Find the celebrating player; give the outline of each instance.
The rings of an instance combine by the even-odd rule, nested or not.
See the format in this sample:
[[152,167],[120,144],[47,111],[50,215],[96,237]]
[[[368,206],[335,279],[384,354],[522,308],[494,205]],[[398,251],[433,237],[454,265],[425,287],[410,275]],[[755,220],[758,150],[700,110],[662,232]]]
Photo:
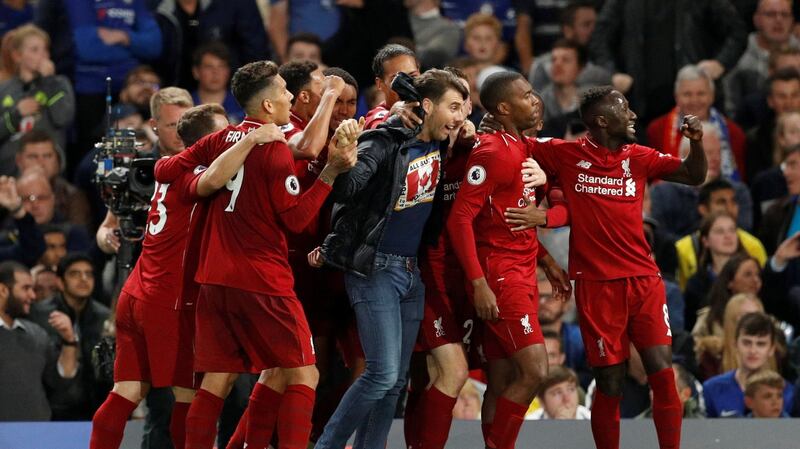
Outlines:
[[[514,232],[514,226],[506,222],[505,212],[507,208],[517,208],[536,201],[536,190],[524,186],[517,169],[528,156],[528,145],[522,131],[536,126],[536,100],[531,85],[517,72],[501,72],[488,77],[481,90],[481,102],[506,131],[481,135],[468,160],[466,173],[448,221],[448,230],[456,254],[474,290],[473,301],[478,316],[484,320],[483,347],[485,355],[490,364],[489,373],[490,384],[501,380],[501,394],[496,403],[496,410],[488,433],[487,446],[503,449],[513,448],[528,406],[537,393],[538,385],[547,374],[547,356],[541,331],[538,325],[538,295],[536,281],[538,242],[535,228]],[[533,187],[545,184],[547,178],[539,170]]]
[[676,391],[671,363],[671,333],[663,283],[644,237],[641,218],[645,186],[649,179],[660,178],[674,182],[697,185],[706,179],[706,162],[701,140],[702,130],[700,119],[686,115],[681,130],[690,141],[690,153],[684,161],[635,143],[635,114],[622,94],[610,87],[601,87],[588,90],[581,100],[580,113],[590,135],[573,142],[552,139],[532,141],[533,156],[547,173],[555,174],[561,182],[572,217],[569,262],[570,277],[576,280],[576,301],[582,336],[590,363],[594,368],[598,388],[592,410],[592,432],[598,449],[618,449],[621,393],[631,341],[641,354],[653,394],[653,416],[661,449],[679,448],[682,407]]

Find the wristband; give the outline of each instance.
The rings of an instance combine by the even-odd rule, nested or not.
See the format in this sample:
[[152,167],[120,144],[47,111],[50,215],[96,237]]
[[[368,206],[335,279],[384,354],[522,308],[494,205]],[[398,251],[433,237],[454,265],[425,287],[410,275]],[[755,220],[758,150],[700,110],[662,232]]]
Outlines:
[[78,346],[78,341],[76,340],[71,341],[71,342],[66,340],[62,338],[61,342],[63,346],[67,346],[76,347]]

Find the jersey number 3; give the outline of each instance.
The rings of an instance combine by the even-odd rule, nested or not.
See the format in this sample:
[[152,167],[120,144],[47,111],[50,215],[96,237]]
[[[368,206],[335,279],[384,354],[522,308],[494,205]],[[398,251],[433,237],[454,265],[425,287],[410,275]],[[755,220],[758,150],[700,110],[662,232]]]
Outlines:
[[158,218],[157,222],[151,221],[148,226],[148,232],[152,235],[157,235],[163,230],[166,225],[167,219],[167,207],[163,204],[170,184],[160,184],[156,183],[153,199],[157,199],[156,206],[156,210],[158,214]]

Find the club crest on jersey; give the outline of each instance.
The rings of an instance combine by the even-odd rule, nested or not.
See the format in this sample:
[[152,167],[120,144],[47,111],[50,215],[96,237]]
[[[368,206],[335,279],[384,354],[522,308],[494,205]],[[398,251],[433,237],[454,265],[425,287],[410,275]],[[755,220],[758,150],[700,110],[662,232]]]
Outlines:
[[635,181],[631,178],[632,179],[627,179],[625,183],[625,196],[631,197],[635,197],[636,195],[636,185]]
[[202,165],[197,165],[193,171],[193,173],[195,176],[203,172],[207,169],[207,167]]
[[438,337],[442,337],[445,335],[445,331],[442,325],[442,317],[440,316],[439,318],[434,320],[433,323],[435,330],[435,336]]
[[528,314],[527,314],[521,318],[520,322],[523,328],[523,333],[526,335],[532,333],[533,331],[532,327],[530,323],[530,319]]
[[436,188],[440,178],[440,151],[434,151],[429,154],[418,158],[409,163],[405,182],[394,208],[396,212],[416,205],[433,201]]
[[291,175],[286,178],[285,183],[285,187],[288,193],[295,196],[300,193],[300,186],[298,178],[294,175]]
[[294,129],[294,125],[292,123],[288,123],[279,127],[280,131],[285,134],[293,129]]
[[621,162],[621,164],[623,172],[623,177],[630,178],[632,175],[630,169],[630,160],[631,159],[627,158]]
[[474,185],[480,185],[485,181],[486,177],[486,171],[482,165],[476,165],[471,167],[468,171],[467,180],[469,184]]
[[575,165],[581,168],[586,169],[587,169],[591,168],[592,164],[593,163],[583,160],[582,160]]

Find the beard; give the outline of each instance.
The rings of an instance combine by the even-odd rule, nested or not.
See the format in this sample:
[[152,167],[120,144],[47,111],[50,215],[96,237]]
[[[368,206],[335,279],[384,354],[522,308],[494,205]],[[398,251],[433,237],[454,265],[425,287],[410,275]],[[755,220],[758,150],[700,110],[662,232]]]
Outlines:
[[9,297],[5,307],[4,312],[9,315],[13,319],[22,318],[27,316],[24,302],[17,299],[12,296]]

